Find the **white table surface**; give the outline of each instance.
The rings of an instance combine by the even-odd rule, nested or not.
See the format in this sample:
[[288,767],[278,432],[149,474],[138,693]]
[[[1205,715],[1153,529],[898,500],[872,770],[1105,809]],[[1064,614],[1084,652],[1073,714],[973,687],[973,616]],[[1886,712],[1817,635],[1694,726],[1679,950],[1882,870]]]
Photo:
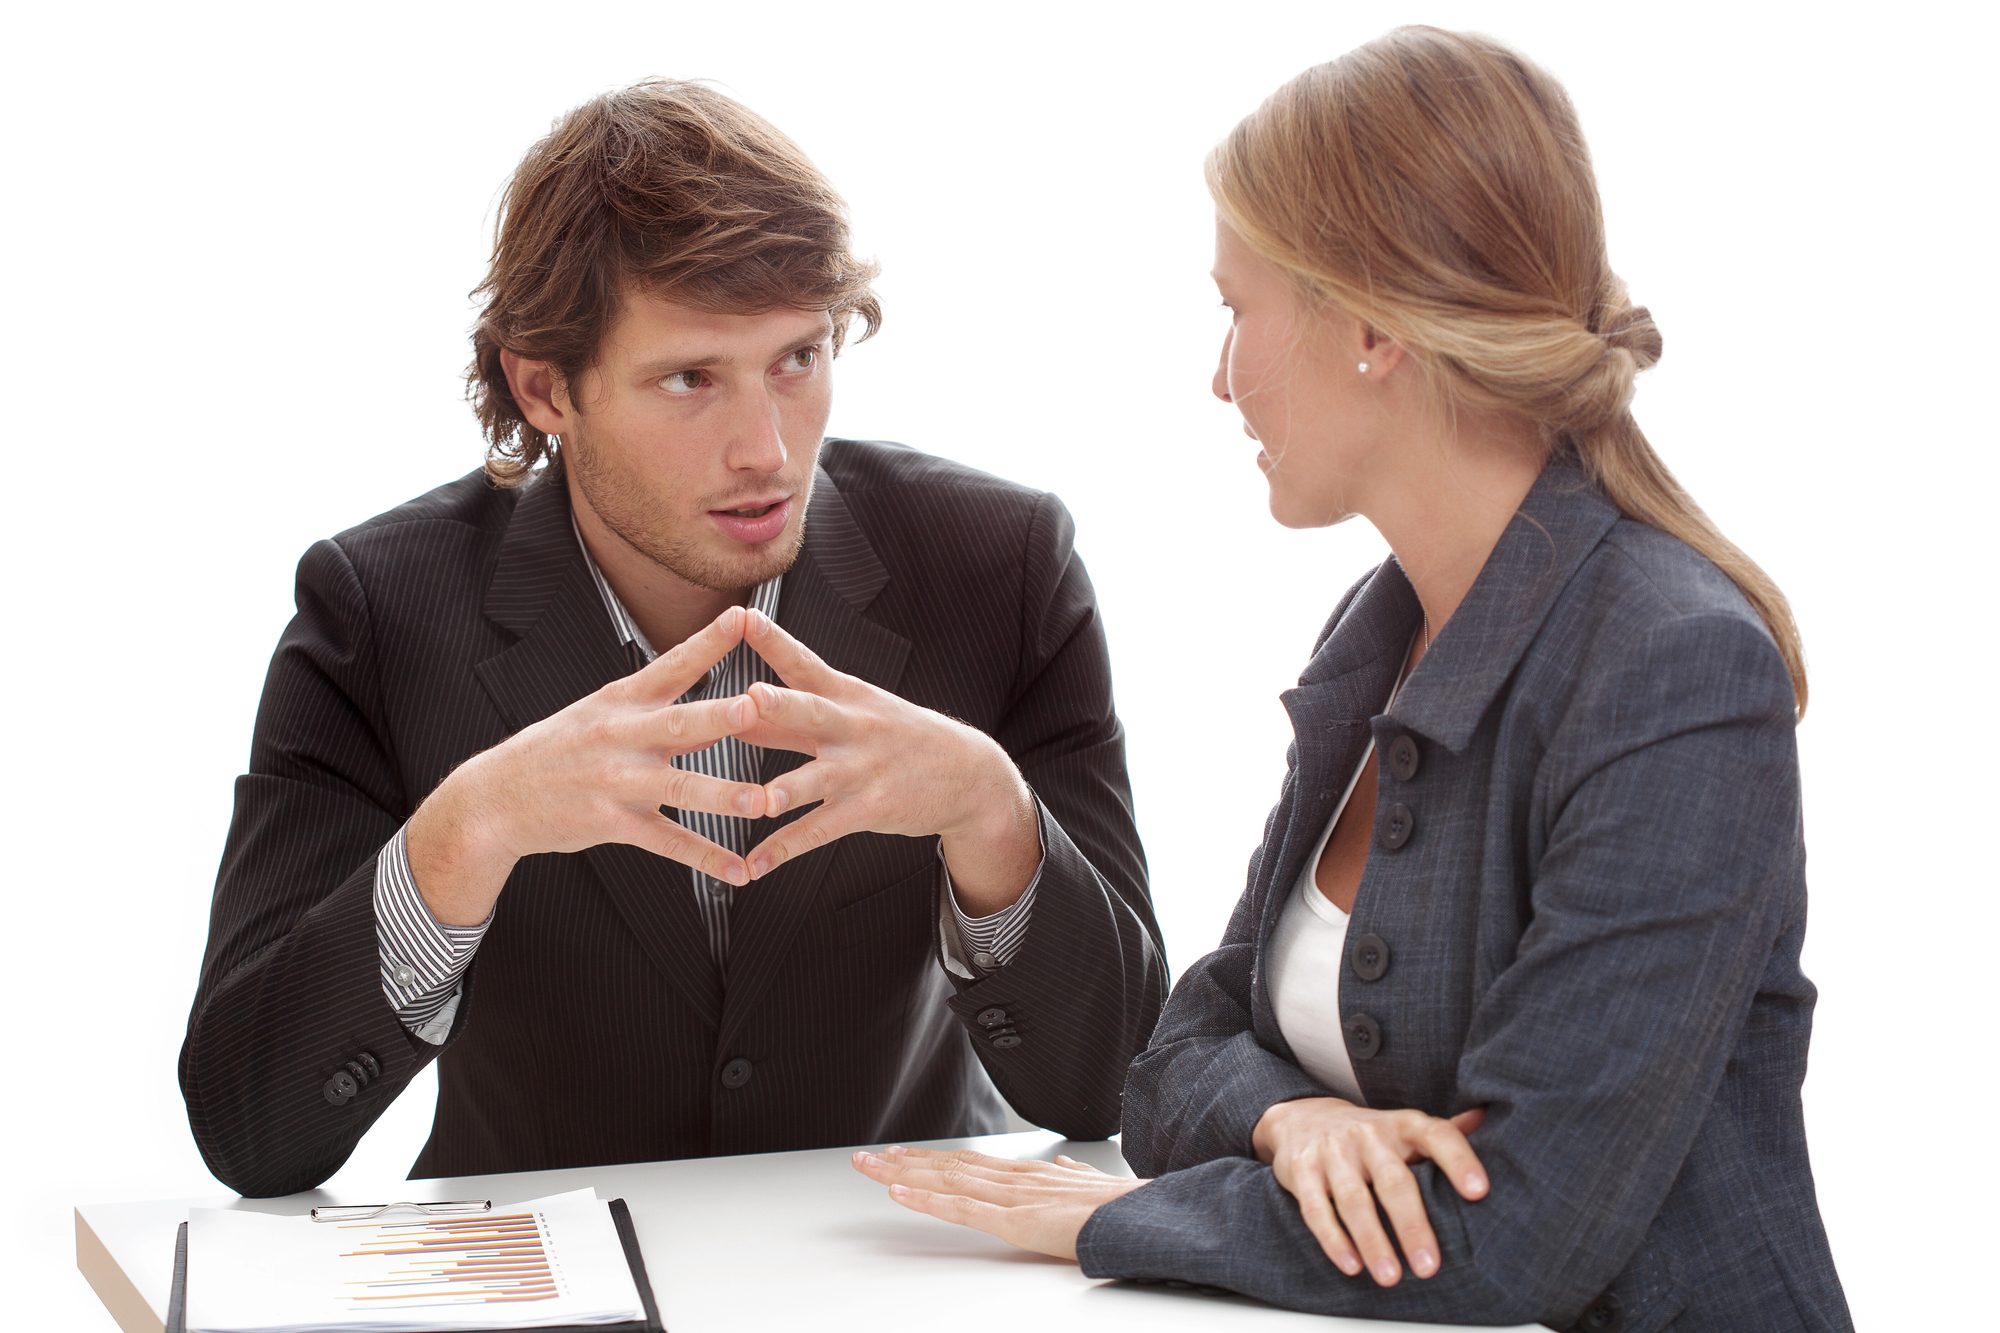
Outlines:
[[[279,1199],[205,1198],[77,1205],[78,1265],[125,1333],[162,1333],[176,1231],[191,1206],[240,1208],[295,1216],[323,1204],[490,1198],[499,1206],[586,1186],[628,1202],[667,1333],[773,1329],[1005,1329],[1028,1333],[1117,1329],[1282,1330],[1435,1329],[1443,1326],[1341,1319],[1283,1311],[1246,1298],[1090,1280],[1073,1264],[1015,1250],[994,1238],[902,1209],[851,1167],[848,1148],[471,1177],[385,1182],[375,1190],[314,1191]],[[1059,1151],[1122,1175],[1131,1175],[1113,1143],[1068,1143],[1050,1132],[1032,1132],[933,1143],[941,1147],[972,1146],[1001,1157],[1050,1159]]]

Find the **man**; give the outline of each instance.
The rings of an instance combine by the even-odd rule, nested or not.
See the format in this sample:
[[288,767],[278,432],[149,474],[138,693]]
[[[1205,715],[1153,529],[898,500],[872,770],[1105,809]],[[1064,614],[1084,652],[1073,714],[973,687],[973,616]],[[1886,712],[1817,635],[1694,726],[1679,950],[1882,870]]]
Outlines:
[[650,81],[581,106],[527,155],[506,192],[469,380],[490,444],[487,467],[310,549],[299,567],[297,614],[274,656],[218,880],[207,952],[179,1069],[196,1139],[215,1175],[244,1194],[292,1193],[323,1181],[418,1069],[441,1055],[438,1115],[414,1175],[453,1175],[992,1132],[1004,1107],[1077,1138],[1114,1133],[1125,1066],[1148,1038],[1166,989],[1093,596],[1057,500],[897,446],[823,439],[832,363],[854,315],[877,327],[871,268],[851,257],[841,202],[797,148],[749,111],[700,85]]

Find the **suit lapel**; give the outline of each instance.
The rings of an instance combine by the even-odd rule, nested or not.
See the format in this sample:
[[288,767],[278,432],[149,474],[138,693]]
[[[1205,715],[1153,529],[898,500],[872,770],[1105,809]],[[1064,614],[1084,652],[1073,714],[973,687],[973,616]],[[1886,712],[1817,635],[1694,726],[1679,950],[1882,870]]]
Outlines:
[[[483,607],[485,615],[521,637],[510,648],[476,665],[473,671],[512,731],[520,731],[631,671],[630,659],[614,634],[571,527],[567,495],[561,483],[536,482],[518,500]],[[689,870],[645,850],[608,843],[582,853],[612,903],[652,960],[710,1025],[720,1020],[719,982],[696,905]]]
[[[1362,588],[1300,678],[1299,686],[1280,695],[1294,726],[1296,752],[1274,827],[1282,831],[1279,844],[1261,863],[1257,957],[1264,958],[1270,936],[1309,857],[1372,738],[1370,720],[1382,712],[1421,617],[1420,602],[1399,565],[1391,557]],[[1260,970],[1254,988],[1253,1007],[1270,1031],[1277,1031],[1268,993],[1268,978]]]
[[[785,576],[777,617],[778,623],[835,669],[889,691],[897,689],[912,646],[909,640],[869,619],[863,614],[890,578],[828,474],[817,472],[801,555]],[[820,885],[843,847],[836,842],[796,858],[736,894],[731,911],[728,981],[719,1041],[728,1043],[767,990],[804,921],[817,905]],[[759,775],[767,782],[808,762],[806,756],[783,750],[766,750]],[[748,834],[751,847],[804,813],[796,809],[774,821],[757,821]]]

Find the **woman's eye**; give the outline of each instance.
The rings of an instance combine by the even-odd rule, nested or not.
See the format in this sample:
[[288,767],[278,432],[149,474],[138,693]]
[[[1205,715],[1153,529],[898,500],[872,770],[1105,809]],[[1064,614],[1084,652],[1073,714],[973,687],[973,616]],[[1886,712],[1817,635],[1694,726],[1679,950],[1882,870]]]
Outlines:
[[671,374],[662,378],[659,382],[661,388],[669,394],[683,396],[693,393],[701,387],[704,379],[704,372],[699,370],[690,370]]

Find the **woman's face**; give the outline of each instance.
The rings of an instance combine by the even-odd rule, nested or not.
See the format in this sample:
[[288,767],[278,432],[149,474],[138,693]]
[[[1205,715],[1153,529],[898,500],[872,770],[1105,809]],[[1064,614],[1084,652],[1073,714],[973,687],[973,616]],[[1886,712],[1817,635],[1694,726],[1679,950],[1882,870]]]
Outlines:
[[[1273,518],[1289,528],[1317,527],[1341,522],[1363,507],[1364,493],[1388,435],[1381,379],[1400,356],[1400,348],[1375,338],[1360,322],[1335,312],[1316,314],[1302,310],[1294,287],[1279,269],[1256,254],[1227,223],[1218,219],[1214,278],[1232,317],[1213,382],[1214,393],[1240,411],[1246,434],[1260,443],[1255,462],[1267,474]],[[1357,368],[1374,356],[1373,377]]]

